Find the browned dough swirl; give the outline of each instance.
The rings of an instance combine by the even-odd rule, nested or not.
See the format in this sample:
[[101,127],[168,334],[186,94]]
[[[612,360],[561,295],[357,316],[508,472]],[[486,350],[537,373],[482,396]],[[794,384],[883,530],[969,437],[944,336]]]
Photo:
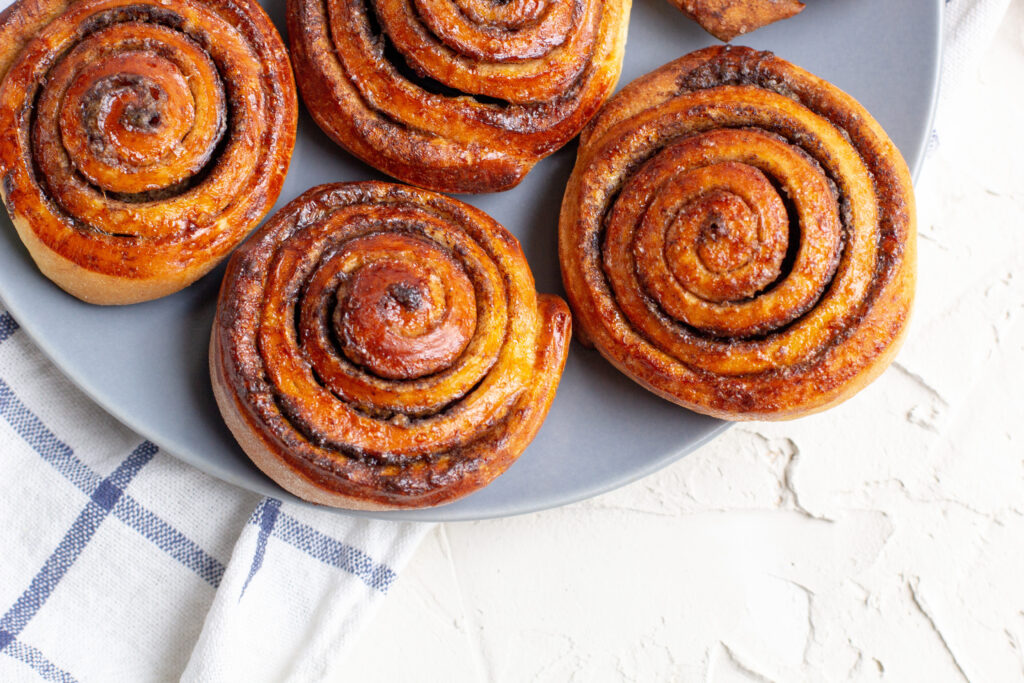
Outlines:
[[369,164],[398,179],[437,191],[478,193],[514,187],[538,160],[552,153],[574,137],[611,94],[619,76],[631,0],[309,0],[288,0],[288,31],[301,94],[314,119],[333,140]]
[[181,289],[211,269],[260,221],[279,195],[294,143],[297,103],[290,63],[279,34],[255,0],[21,0],[0,14],[0,131],[0,192],[23,242],[44,274],[73,295],[92,303],[121,304],[153,299]]
[[658,395],[697,411],[726,419],[775,419],[796,417],[834,405],[866,385],[890,363],[906,331],[915,283],[915,215],[911,180],[903,158],[877,122],[855,100],[832,85],[768,53],[719,46],[692,53],[632,82],[615,97],[583,133],[577,162],[565,195],[560,222],[560,260],[568,296],[581,332],[619,369]]
[[216,398],[230,430],[253,461],[284,488],[309,501],[355,509],[415,508],[447,503],[484,486],[507,469],[534,437],[548,411],[566,359],[570,330],[570,311],[560,298],[536,293],[532,276],[516,239],[485,213],[442,195],[397,184],[366,182],[315,187],[279,211],[232,256],[222,287],[211,345],[211,371]]

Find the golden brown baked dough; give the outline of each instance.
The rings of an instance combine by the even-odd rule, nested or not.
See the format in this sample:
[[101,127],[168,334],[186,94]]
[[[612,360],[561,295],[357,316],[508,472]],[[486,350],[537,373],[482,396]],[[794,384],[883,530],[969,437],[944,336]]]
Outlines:
[[768,24],[791,17],[803,10],[805,5],[797,0],[671,0],[684,14],[696,21],[707,31],[720,40],[727,42],[740,35],[748,33]]
[[279,195],[294,142],[297,104],[290,64],[281,38],[255,0],[19,0],[0,15],[0,193],[23,242],[44,274],[71,294],[92,303],[123,304],[152,299],[177,291],[209,271],[260,221]]
[[896,353],[907,327],[915,280],[915,218],[911,179],[901,155],[876,121],[855,100],[832,85],[768,53],[742,48],[717,47],[698,51],[666,65],[626,86],[584,131],[577,161],[565,195],[560,222],[560,256],[563,278],[578,327],[616,367],[658,395],[699,412],[727,419],[774,419],[795,417],[829,407],[847,398],[880,374]]
[[285,489],[312,502],[355,509],[424,508],[451,501],[487,485],[510,465],[534,437],[549,408],[566,359],[571,317],[561,298],[538,294],[518,241],[485,213],[443,195],[391,183],[365,182],[316,186],[279,211],[232,256],[222,287],[211,344],[211,371],[215,395],[226,423],[251,459]]
[[574,137],[611,94],[619,76],[631,0],[397,0],[288,0],[288,31],[300,92],[315,121],[334,141],[369,164],[394,177],[430,189],[449,192],[490,192],[514,187],[538,160],[552,153]]

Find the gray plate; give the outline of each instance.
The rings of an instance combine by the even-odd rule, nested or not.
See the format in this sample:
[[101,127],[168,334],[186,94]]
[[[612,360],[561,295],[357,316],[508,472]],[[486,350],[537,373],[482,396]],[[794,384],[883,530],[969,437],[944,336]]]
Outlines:
[[[221,422],[207,375],[206,347],[222,268],[181,293],[155,302],[119,308],[90,307],[63,293],[38,273],[4,212],[0,220],[0,296],[25,330],[68,377],[119,420],[179,458],[212,475],[255,492],[293,499],[250,463]],[[485,489],[456,503],[429,510],[371,514],[383,518],[451,521],[505,516],[551,508],[600,494],[652,473],[705,443],[725,428],[725,423],[691,413],[652,396],[619,374],[598,356],[574,343],[556,400],[538,437],[508,472]],[[861,101],[885,127],[916,172],[922,160],[937,90],[942,0],[812,0],[801,15],[760,30],[738,42],[775,53],[840,86]],[[492,215],[521,239],[540,291],[562,293],[557,258],[557,218],[562,192],[576,153],[574,144],[537,165],[519,187],[502,194],[462,198]],[[621,83],[625,83],[685,53],[716,42],[664,0],[635,0]],[[275,210],[314,185],[331,181],[384,178],[332,144],[303,111],[291,169]],[[284,33],[284,0],[265,0],[276,24]]]

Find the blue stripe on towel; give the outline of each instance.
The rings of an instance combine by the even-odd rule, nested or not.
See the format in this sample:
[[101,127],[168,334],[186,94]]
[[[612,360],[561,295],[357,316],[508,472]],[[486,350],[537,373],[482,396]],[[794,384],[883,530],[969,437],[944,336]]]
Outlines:
[[248,574],[243,586],[239,599],[243,596],[250,582],[261,567],[264,559],[268,539],[273,531],[280,511],[281,500],[268,497],[263,499],[254,511],[249,523],[258,523],[260,528],[257,539],[257,543],[252,563]]
[[14,640],[3,652],[13,658],[26,664],[36,671],[44,680],[60,683],[77,683],[73,676],[55,665],[44,656],[41,651],[27,644]]
[[5,311],[0,314],[0,342],[4,341],[11,336],[14,332],[18,330],[20,326],[8,312]]
[[140,504],[132,496],[124,495],[113,509],[114,516],[129,527],[136,531],[181,564],[195,573],[214,588],[218,586],[225,572],[225,565],[205,551],[179,531]]
[[7,383],[0,379],[0,414],[11,426],[18,435],[26,442],[48,463],[83,492],[91,496],[99,485],[101,477],[92,471],[75,456],[70,446],[58,439],[17,397]]
[[385,593],[396,578],[395,572],[387,565],[376,562],[362,550],[334,539],[282,512],[272,535],[326,564],[343,570],[356,576],[369,586]]
[[91,540],[99,526],[123,493],[123,489],[156,452],[156,447],[147,441],[139,445],[118,467],[109,477],[101,482],[90,500],[57,547],[16,602],[0,620],[0,631],[4,632],[6,640],[15,638],[38,612],[61,580]]
[[[0,416],[4,417],[16,432],[46,461],[90,498],[109,496],[111,491],[99,492],[102,478],[75,456],[70,446],[59,440],[14,394],[9,386],[0,378]],[[224,565],[176,529],[140,504],[133,497],[125,495],[116,500],[113,510],[115,517],[145,537],[214,587],[218,586],[225,570]]]

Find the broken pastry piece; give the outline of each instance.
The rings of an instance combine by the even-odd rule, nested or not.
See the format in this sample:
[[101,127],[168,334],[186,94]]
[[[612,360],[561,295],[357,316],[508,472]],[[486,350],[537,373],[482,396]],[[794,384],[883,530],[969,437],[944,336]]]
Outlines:
[[696,21],[707,31],[720,40],[727,42],[740,35],[745,34],[771,23],[794,16],[805,8],[805,4],[796,0],[671,0],[684,14]]

